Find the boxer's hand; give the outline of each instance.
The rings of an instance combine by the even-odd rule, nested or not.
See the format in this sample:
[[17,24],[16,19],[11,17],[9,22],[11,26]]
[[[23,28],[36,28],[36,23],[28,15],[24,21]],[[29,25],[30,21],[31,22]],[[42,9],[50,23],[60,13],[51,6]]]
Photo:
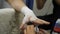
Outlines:
[[36,17],[32,10],[31,10],[27,7],[23,7],[21,11],[25,16],[23,20],[21,26],[20,24],[20,28],[23,28],[24,27],[26,23],[31,22],[37,25],[38,24],[49,24],[49,22],[42,20]]

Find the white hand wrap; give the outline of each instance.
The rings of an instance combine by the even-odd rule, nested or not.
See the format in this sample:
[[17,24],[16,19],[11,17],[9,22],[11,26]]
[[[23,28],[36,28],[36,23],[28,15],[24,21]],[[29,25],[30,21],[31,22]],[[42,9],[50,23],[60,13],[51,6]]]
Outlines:
[[22,7],[21,11],[26,17],[27,15],[27,19],[29,17],[33,17],[29,19],[31,20],[29,21],[33,21],[37,19],[37,18],[33,12],[33,11],[28,8],[29,7],[23,6],[25,7]]

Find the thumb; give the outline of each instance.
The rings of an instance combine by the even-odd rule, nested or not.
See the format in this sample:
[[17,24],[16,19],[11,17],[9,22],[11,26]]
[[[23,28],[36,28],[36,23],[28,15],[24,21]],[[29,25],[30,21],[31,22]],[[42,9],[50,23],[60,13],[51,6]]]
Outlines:
[[24,25],[26,25],[22,23],[20,26],[20,29],[24,29],[25,28]]
[[20,24],[20,29],[25,29],[25,28],[27,24],[25,24],[29,22],[28,21],[27,17],[24,17],[24,18],[21,25]]

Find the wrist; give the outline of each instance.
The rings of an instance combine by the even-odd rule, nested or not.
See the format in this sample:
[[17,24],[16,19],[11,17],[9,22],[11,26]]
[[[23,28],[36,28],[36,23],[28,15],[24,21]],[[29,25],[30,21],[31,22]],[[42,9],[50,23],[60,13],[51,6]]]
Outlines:
[[21,8],[21,13],[23,13],[25,15],[34,15],[33,11],[27,7],[25,6]]

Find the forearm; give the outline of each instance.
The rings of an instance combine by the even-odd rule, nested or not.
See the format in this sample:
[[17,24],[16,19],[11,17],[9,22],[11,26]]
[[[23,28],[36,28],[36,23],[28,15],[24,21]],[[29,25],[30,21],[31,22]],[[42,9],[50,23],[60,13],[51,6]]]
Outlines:
[[32,10],[27,7],[24,3],[23,0],[6,0],[13,8],[27,16],[27,15],[30,16],[35,16],[35,15]]
[[23,6],[26,6],[23,1],[24,0],[6,0],[12,7],[18,11],[20,11]]

